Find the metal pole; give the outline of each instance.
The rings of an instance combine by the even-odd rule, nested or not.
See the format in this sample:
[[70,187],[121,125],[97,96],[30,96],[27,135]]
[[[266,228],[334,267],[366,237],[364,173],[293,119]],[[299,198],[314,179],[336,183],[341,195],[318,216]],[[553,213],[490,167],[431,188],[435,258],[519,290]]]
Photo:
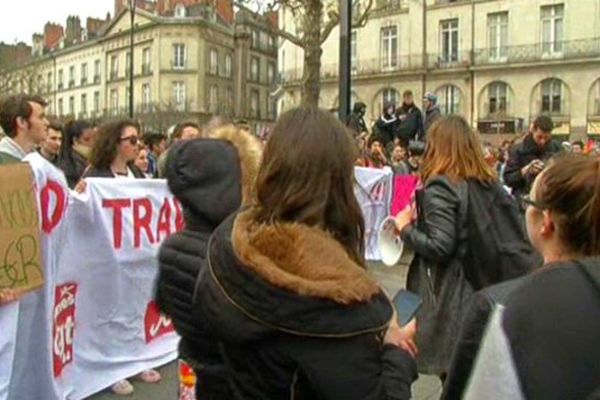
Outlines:
[[129,117],[133,119],[134,113],[134,30],[135,8],[135,0],[130,0],[130,18],[131,23],[130,36],[130,54],[129,77]]
[[350,46],[352,22],[352,0],[340,0],[340,32],[339,55],[339,104],[338,115],[341,122],[345,123],[350,113],[351,89],[351,46]]

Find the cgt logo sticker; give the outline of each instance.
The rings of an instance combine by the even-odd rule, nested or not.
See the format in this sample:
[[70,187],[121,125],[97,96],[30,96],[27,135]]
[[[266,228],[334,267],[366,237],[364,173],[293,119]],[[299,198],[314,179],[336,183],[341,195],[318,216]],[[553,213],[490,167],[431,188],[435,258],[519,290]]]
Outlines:
[[76,297],[77,289],[77,284],[73,283],[66,283],[55,287],[55,301],[53,317],[53,367],[54,377],[59,377],[65,367],[73,361],[73,342],[75,330]]
[[145,339],[147,344],[159,337],[169,333],[174,332],[174,328],[171,319],[160,313],[160,312],[157,306],[154,302],[150,302],[148,305],[145,316]]

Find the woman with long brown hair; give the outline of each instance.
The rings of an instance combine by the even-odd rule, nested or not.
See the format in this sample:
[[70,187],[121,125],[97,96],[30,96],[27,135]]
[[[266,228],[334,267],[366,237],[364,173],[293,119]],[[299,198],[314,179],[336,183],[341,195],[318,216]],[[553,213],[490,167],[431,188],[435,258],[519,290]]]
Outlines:
[[[417,342],[421,350],[417,360],[420,372],[445,377],[460,328],[463,314],[473,293],[473,289],[465,278],[461,254],[465,249],[468,233],[467,225],[468,181],[493,182],[497,180],[495,172],[485,160],[482,145],[465,120],[459,116],[449,116],[436,121],[428,132],[428,140],[420,174],[424,187],[416,193],[416,204],[399,213],[396,219],[396,226],[404,243],[416,253],[410,265],[407,281],[408,289],[420,295],[423,301],[423,305],[417,316],[419,327]],[[416,210],[417,220],[412,222]]]
[[196,300],[209,327],[221,344],[220,348],[229,370],[229,383],[234,400],[259,399],[263,400],[318,399],[326,400],[409,399],[411,383],[416,379],[416,367],[412,356],[416,351],[413,341],[414,323],[402,329],[394,322],[392,305],[378,285],[366,272],[364,254],[364,220],[353,190],[354,181],[353,168],[357,153],[347,130],[328,112],[314,108],[298,108],[283,114],[276,123],[265,148],[250,205],[228,219],[214,231],[208,247],[206,274],[200,278],[196,291]]

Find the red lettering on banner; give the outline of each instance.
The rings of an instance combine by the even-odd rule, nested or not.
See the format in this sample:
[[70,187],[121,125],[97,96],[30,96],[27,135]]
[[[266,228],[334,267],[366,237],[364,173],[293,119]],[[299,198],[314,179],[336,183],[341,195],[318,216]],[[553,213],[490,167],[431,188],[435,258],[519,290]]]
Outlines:
[[144,321],[145,327],[145,339],[147,344],[159,337],[169,333],[174,332],[174,328],[171,319],[160,313],[160,312],[155,302],[151,301],[148,305],[146,312]]
[[115,249],[119,249],[122,247],[123,225],[123,208],[131,207],[131,199],[104,199],[101,205],[105,208],[113,208],[113,245]]
[[175,198],[173,198],[173,203],[175,207],[176,212],[175,227],[175,231],[178,232],[182,231],[185,227],[185,223],[181,206],[180,202]]
[[76,297],[77,289],[77,284],[73,283],[66,283],[55,287],[55,301],[53,317],[53,367],[54,377],[59,377],[66,366],[73,361],[73,342],[75,330]]
[[[144,230],[150,244],[154,244],[154,237],[151,230],[152,214],[153,210],[151,200],[145,198],[141,199],[135,199],[133,202],[133,215],[134,237],[134,248],[141,248],[141,231]],[[141,213],[141,209],[145,209],[142,217]]]
[[168,198],[165,198],[162,206],[159,213],[159,217],[158,222],[156,236],[157,241],[160,242],[163,238],[163,233],[165,238],[171,235],[171,207]]
[[[48,180],[45,186],[42,190],[40,195],[42,226],[42,231],[49,235],[59,223],[64,215],[67,205],[66,194],[61,185],[57,182],[52,180]],[[56,204],[51,216],[49,211],[50,203],[50,197],[52,193],[56,198]]]

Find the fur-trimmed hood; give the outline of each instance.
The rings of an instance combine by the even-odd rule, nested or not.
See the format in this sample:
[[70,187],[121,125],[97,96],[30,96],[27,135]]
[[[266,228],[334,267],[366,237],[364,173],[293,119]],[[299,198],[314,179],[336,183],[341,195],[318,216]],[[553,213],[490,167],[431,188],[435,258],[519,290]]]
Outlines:
[[194,229],[210,232],[231,214],[244,205],[253,203],[254,183],[261,159],[261,146],[258,140],[247,133],[232,126],[226,126],[215,131],[211,137],[178,142],[169,150],[165,175],[170,189],[183,206],[187,225]]
[[[248,317],[266,327],[300,335],[335,337],[383,331],[392,317],[392,306],[378,285],[361,266],[352,261],[340,244],[327,233],[317,228],[296,224],[283,223],[272,225],[258,224],[253,217],[254,211],[250,208],[230,217],[215,231],[209,245],[208,260],[210,278],[228,303],[241,312],[235,318]],[[223,320],[235,317],[218,317],[222,324],[234,326],[232,322]]]

